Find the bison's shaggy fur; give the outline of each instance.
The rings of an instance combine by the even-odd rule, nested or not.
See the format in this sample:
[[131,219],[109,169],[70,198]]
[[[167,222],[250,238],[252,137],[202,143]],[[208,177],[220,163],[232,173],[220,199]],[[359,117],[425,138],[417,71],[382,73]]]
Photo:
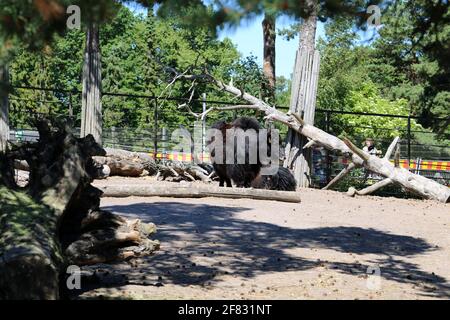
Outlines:
[[[215,157],[215,150],[211,150],[211,158],[214,169],[220,180],[219,186],[224,186],[231,187],[231,181],[233,181],[237,187],[250,187],[262,189],[292,191],[296,191],[296,182],[294,177],[290,171],[284,167],[280,167],[275,175],[260,175],[262,166],[259,154],[259,135],[257,139],[257,160],[255,164],[250,164],[249,157],[250,146],[247,140],[243,149],[245,154],[245,163],[238,163],[238,154],[236,146],[233,153],[234,158],[232,163],[227,163],[226,154],[226,149],[227,143],[231,144],[232,141],[227,141],[226,133],[228,129],[242,129],[244,132],[248,130],[254,130],[257,135],[262,128],[256,119],[247,117],[242,117],[237,119],[230,124],[223,121],[219,121],[212,125],[212,128],[221,131],[223,140],[223,162],[217,163]],[[270,154],[270,135],[268,138],[268,151]],[[228,139],[234,139],[234,136],[229,136]]]
[[295,191],[297,186],[295,179],[289,169],[283,167],[279,167],[277,173],[273,175],[260,175],[253,180],[251,186],[258,189],[278,190],[285,191]]
[[227,187],[231,187],[231,183],[230,178],[235,183],[237,187],[250,187],[252,182],[258,175],[261,169],[261,163],[259,159],[259,153],[257,156],[257,160],[256,164],[249,164],[249,145],[247,141],[245,144],[245,155],[246,161],[242,164],[237,163],[238,154],[235,147],[234,154],[233,164],[227,164],[226,153],[226,145],[231,142],[227,141],[226,132],[229,129],[242,129],[244,132],[248,130],[255,130],[256,134],[262,128],[256,119],[247,117],[241,117],[229,124],[223,121],[219,121],[213,124],[212,128],[220,130],[222,132],[223,140],[223,163],[217,163],[215,159],[215,151],[211,150],[211,156],[214,169],[220,180],[220,186],[222,186],[226,183]]

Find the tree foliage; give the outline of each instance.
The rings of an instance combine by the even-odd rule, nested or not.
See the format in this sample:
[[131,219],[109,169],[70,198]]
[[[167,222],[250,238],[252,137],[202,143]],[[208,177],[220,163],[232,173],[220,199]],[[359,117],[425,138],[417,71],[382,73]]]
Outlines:
[[[448,78],[442,77],[448,72],[438,58],[433,58],[429,52],[418,42],[414,45],[414,22],[407,13],[400,14],[400,7],[391,6],[383,16],[383,26],[379,31],[379,36],[370,43],[361,42],[352,20],[338,18],[326,23],[326,39],[320,39],[318,45],[322,55],[321,73],[319,87],[318,108],[350,111],[408,115],[419,116],[418,123],[439,133],[442,139],[448,137],[448,120],[430,120],[436,118],[448,119],[450,110],[447,85]],[[363,135],[385,137],[396,135],[396,126],[406,127],[404,119],[397,122],[380,118],[337,116],[333,127],[339,134]],[[366,127],[370,119],[370,126],[386,128],[386,133],[369,130],[359,130],[353,131],[347,128],[349,120],[355,126]]]
[[114,16],[119,7],[118,2],[111,0],[99,0],[94,2],[87,0],[42,0],[26,1],[2,0],[0,7],[0,62],[10,59],[12,54],[14,54],[14,49],[18,47],[24,47],[30,50],[38,50],[51,43],[54,38],[55,34],[63,35],[67,30],[67,8],[71,5],[76,5],[82,10],[81,18],[83,23],[104,21]]
[[[83,30],[69,30],[65,28],[66,8],[70,3],[81,6],[83,23],[93,21],[102,22],[101,37],[103,72],[103,90],[111,92],[134,92],[161,97],[158,104],[162,121],[166,123],[188,123],[193,121],[178,111],[177,103],[163,98],[179,96],[187,98],[191,97],[190,84],[179,82],[167,89],[170,79],[162,66],[167,65],[183,71],[194,65],[205,67],[214,75],[226,81],[230,81],[257,96],[264,97],[261,87],[262,74],[254,57],[242,58],[230,40],[218,41],[216,35],[217,26],[235,25],[243,19],[249,19],[264,12],[295,17],[300,22],[308,13],[304,1],[202,1],[198,0],[122,1],[104,0],[94,3],[84,0],[37,0],[31,5],[27,2],[3,0],[0,9],[0,59],[15,57],[11,64],[13,85],[20,85],[52,87],[62,90],[80,90],[80,79],[84,38]],[[449,1],[403,0],[370,2],[380,4],[383,9],[382,21],[383,25],[376,40],[368,44],[358,43],[357,28],[364,27],[367,16],[366,9],[369,2],[361,0],[346,1],[320,0],[320,19],[327,22],[326,40],[321,40],[318,45],[322,53],[322,62],[318,101],[318,106],[324,109],[356,110],[362,106],[356,97],[368,103],[372,112],[383,110],[413,114],[420,117],[420,124],[448,137],[450,101],[449,40]],[[50,112],[66,114],[71,105],[76,116],[79,112],[79,95],[74,94],[16,90],[11,101],[13,111],[12,123],[21,124],[27,116],[26,112]],[[104,96],[105,126],[125,126],[148,127],[154,119],[154,102],[147,99]],[[289,80],[282,78],[277,88],[276,104],[285,106],[289,105]],[[210,101],[227,97],[201,84],[196,88],[193,97],[198,99],[205,91]],[[138,2],[150,9],[147,16],[136,16],[120,3]],[[346,131],[340,117],[336,119],[336,130]],[[193,108],[199,112],[202,103],[193,103]],[[232,116],[225,112],[215,117]],[[429,120],[437,117],[444,119],[440,121]]]
[[[162,18],[150,13],[146,15],[136,15],[123,5],[110,22],[102,25],[100,32],[102,59],[103,92],[108,93],[128,93],[159,97],[158,106],[160,125],[191,124],[193,120],[177,108],[182,103],[165,99],[174,97],[191,98],[191,84],[179,81],[168,87],[173,77],[165,71],[165,65],[184,71],[195,65],[205,68],[216,77],[230,81],[257,96],[262,96],[261,90],[262,72],[254,57],[241,58],[234,44],[228,39],[218,40],[208,28],[200,26],[187,27],[180,16]],[[26,47],[17,47],[15,56],[10,65],[12,85],[52,88],[64,91],[81,91],[81,73],[85,35],[82,30],[71,30],[60,36],[56,36],[51,46],[46,46],[41,50],[31,51]],[[63,92],[59,93],[17,89],[11,96],[12,122],[13,126],[24,126],[29,114],[37,112],[67,115],[71,104],[74,114],[80,116],[80,94]],[[104,126],[152,127],[154,118],[155,100],[142,98],[104,95],[103,99],[104,119]],[[205,85],[196,86],[192,99],[200,99],[203,93],[207,93],[207,100],[221,100],[230,99],[224,93],[213,90]],[[201,110],[201,103],[194,102],[192,107],[197,111]],[[212,115],[211,121],[223,115]]]
[[[423,125],[443,134],[450,134],[450,23],[450,5],[448,1],[421,1],[397,1],[395,5],[388,7],[383,17],[384,26],[380,31],[380,35],[373,45],[374,64],[381,65],[373,73],[376,81],[385,87],[385,94],[390,97],[407,99],[413,114],[421,117],[420,121]],[[448,120],[439,121],[431,120],[435,118],[440,118]]]

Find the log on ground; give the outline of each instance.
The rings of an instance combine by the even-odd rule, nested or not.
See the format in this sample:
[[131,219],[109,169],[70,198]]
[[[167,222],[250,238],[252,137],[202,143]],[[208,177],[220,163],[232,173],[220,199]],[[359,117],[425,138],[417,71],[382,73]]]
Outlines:
[[186,183],[178,184],[174,183],[170,186],[166,184],[136,185],[119,185],[103,186],[99,187],[103,192],[103,197],[127,197],[131,196],[144,197],[154,197],[193,198],[214,197],[238,199],[271,200],[284,202],[301,203],[300,193],[296,192],[279,191],[241,188],[229,188],[212,186],[193,183]]
[[131,160],[142,165],[144,169],[148,172],[149,175],[154,175],[158,172],[158,167],[155,161],[149,154],[142,152],[133,152],[125,150],[119,149],[109,148],[105,148],[106,156],[109,157],[121,159],[125,159],[129,161]]
[[116,156],[108,156],[106,157],[93,157],[93,160],[97,163],[104,166],[104,165],[108,166],[110,170],[109,173],[110,176],[138,177],[144,175],[144,165],[140,162],[133,159],[114,157]]

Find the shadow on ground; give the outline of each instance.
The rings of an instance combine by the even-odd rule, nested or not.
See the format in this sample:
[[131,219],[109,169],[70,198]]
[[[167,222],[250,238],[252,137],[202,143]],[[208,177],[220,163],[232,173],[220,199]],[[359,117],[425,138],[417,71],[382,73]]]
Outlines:
[[[324,248],[346,253],[361,254],[375,254],[381,257],[372,263],[381,266],[381,276],[389,280],[416,285],[424,295],[435,297],[450,297],[450,287],[444,278],[421,270],[416,264],[404,261],[408,257],[439,249],[418,238],[392,234],[377,230],[354,227],[328,227],[305,229],[295,229],[262,222],[239,219],[235,217],[235,213],[249,210],[242,208],[172,202],[157,202],[155,203],[140,203],[122,206],[111,206],[102,208],[129,217],[137,217],[147,222],[154,222],[158,227],[157,239],[161,241],[161,251],[139,262],[137,266],[126,270],[126,274],[129,279],[147,279],[147,275],[158,275],[157,280],[148,284],[164,285],[169,282],[180,285],[202,285],[213,283],[219,274],[236,274],[247,278],[269,272],[282,272],[288,270],[304,270],[322,266],[347,274],[366,275],[367,265],[319,260],[320,252],[317,260],[305,259],[285,253],[287,249],[303,248],[320,249]],[[205,263],[198,264],[199,259]]]

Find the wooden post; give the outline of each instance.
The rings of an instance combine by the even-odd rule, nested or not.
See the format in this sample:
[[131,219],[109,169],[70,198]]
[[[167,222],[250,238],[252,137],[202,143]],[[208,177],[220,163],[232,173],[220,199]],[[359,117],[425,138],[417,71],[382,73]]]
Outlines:
[[[299,49],[296,60],[295,69],[292,87],[293,88],[291,98],[290,112],[300,115],[306,123],[313,125],[314,123],[317,90],[319,73],[320,59],[319,52],[315,50]],[[292,168],[294,171],[294,175],[300,187],[309,187],[310,183],[311,161],[311,149],[303,149],[308,141],[297,133],[290,129],[288,135],[286,149],[286,161],[285,166]]]
[[6,150],[7,142],[9,139],[9,110],[8,92],[9,76],[7,68],[5,66],[1,66],[0,69],[0,152],[4,151]]
[[154,148],[154,154],[155,160],[157,160],[158,146],[158,130],[159,132],[158,123],[158,100],[156,97],[154,100],[154,142],[153,140]]
[[[202,122],[202,148],[201,163],[203,163],[205,162],[206,144],[206,117],[203,117]],[[202,109],[204,115],[207,109],[206,100],[206,93],[203,93],[202,98],[203,98]]]
[[[309,15],[302,24],[300,30],[300,39],[299,48],[297,52],[292,83],[292,88],[290,108],[290,113],[299,115],[303,119],[306,124],[314,125],[315,108],[318,82],[320,61],[320,57],[319,52],[315,50],[315,38],[317,26],[317,19],[318,5],[317,0],[306,0],[306,5],[309,11]],[[312,156],[310,148],[303,148],[308,142],[306,138],[294,131],[289,129],[287,138],[285,167],[292,168],[299,187],[309,187],[310,183],[312,163]]]
[[92,134],[98,144],[102,144],[102,111],[101,92],[102,88],[101,65],[101,58],[99,40],[99,33],[98,26],[92,23],[88,28],[86,38],[86,46],[84,56],[84,61],[82,79],[83,84],[82,93],[82,107],[81,130],[81,137],[84,137],[89,134]]
[[[331,180],[332,170],[331,153],[327,148],[325,153],[326,157],[326,183],[328,184]],[[331,128],[330,124],[331,120],[331,114],[328,110],[325,115],[325,126],[326,132],[331,133]]]
[[408,165],[408,170],[412,169],[411,168],[411,116],[409,113],[407,121],[407,147]]

